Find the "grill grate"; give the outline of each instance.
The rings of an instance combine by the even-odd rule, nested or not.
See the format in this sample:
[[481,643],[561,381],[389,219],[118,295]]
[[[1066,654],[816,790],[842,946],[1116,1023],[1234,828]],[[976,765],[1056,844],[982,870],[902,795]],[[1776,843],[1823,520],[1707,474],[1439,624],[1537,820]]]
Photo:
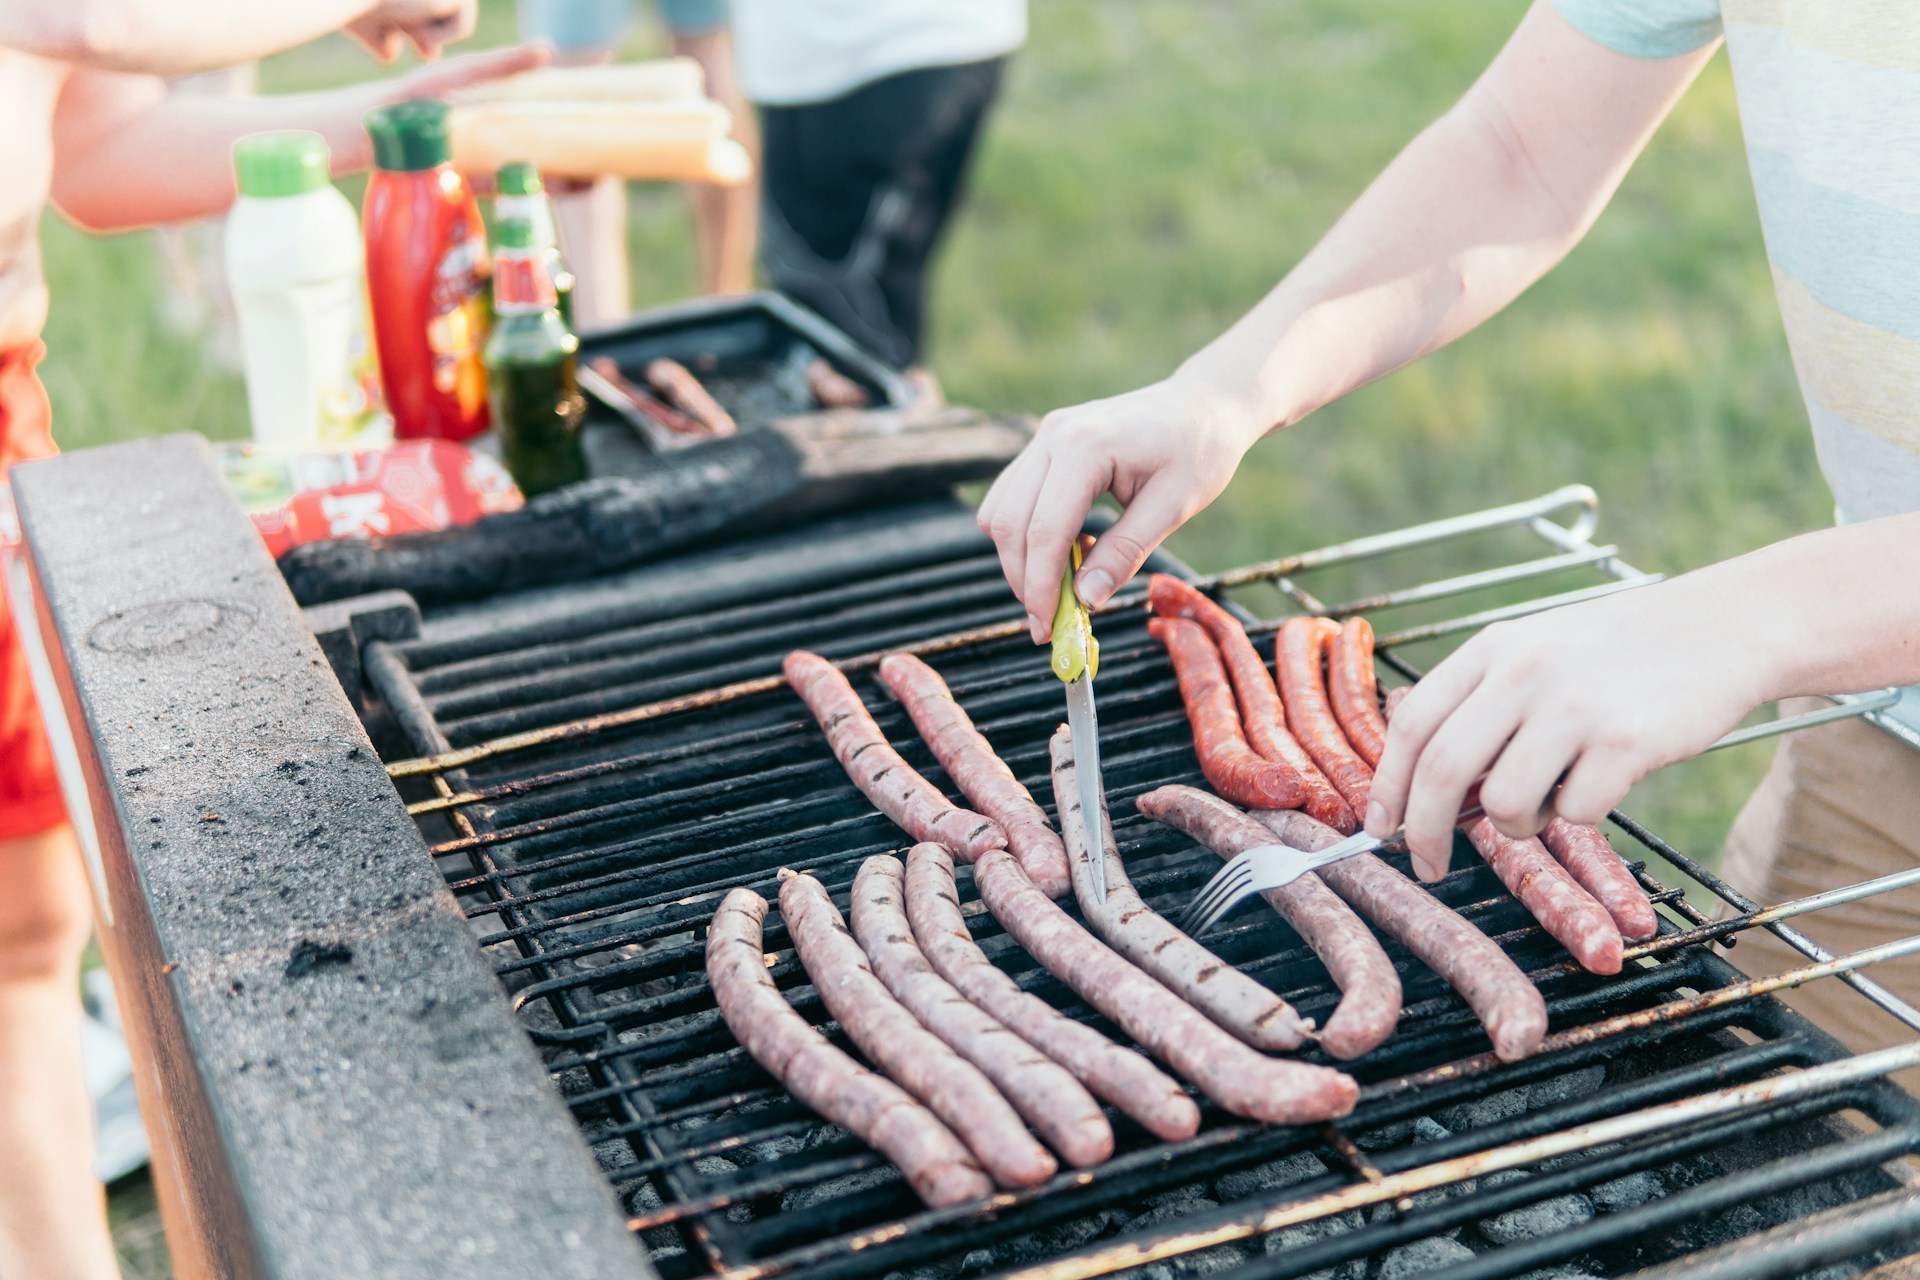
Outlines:
[[[725,889],[744,882],[772,898],[781,866],[815,870],[841,903],[862,858],[904,849],[903,836],[852,789],[798,700],[767,680],[795,645],[842,659],[975,627],[988,633],[933,660],[1036,799],[1048,801],[1046,740],[1063,707],[1043,658],[1009,628],[998,566],[965,511],[908,507],[791,530],[605,581],[430,616],[419,640],[368,646],[366,673],[416,750],[441,759],[393,771],[429,788],[415,805],[444,871],[659,1268],[668,1276],[959,1274],[1038,1268],[1057,1277],[1115,1272],[1165,1256],[1178,1274],[1360,1275],[1355,1259],[1423,1249],[1452,1278],[1520,1275],[1571,1259],[1572,1274],[1618,1275],[1836,1206],[1902,1190],[1889,1164],[1920,1150],[1920,1107],[1882,1079],[1682,1126],[1358,1210],[1325,1199],[1408,1170],[1845,1056],[1840,1046],[1769,999],[1749,1000],[1643,1025],[1518,1064],[1449,1068],[1487,1047],[1470,1012],[1395,943],[1386,943],[1408,989],[1400,1033],[1354,1067],[1364,1098],[1349,1120],[1316,1129],[1250,1129],[1211,1108],[1196,1139],[1163,1145],[1116,1117],[1117,1158],[979,1208],[926,1212],[882,1160],[787,1097],[732,1042],[704,984],[702,928]],[[1116,838],[1140,892],[1162,908],[1185,901],[1218,861],[1132,811],[1131,798],[1159,784],[1200,781],[1172,677],[1137,608],[1102,615],[1102,737]],[[1579,973],[1470,853],[1434,891],[1497,940],[1542,986],[1556,1031],[1726,988],[1743,978],[1702,945],[1658,950],[1609,980]],[[1420,610],[1470,591],[1519,589],[1599,567],[1615,577],[1546,597],[1613,589],[1640,579],[1586,539],[1592,520],[1552,524],[1553,496],[1467,528],[1545,537],[1554,555],[1365,602]],[[1272,912],[1237,913],[1209,944],[1321,1020],[1338,999],[1317,960]],[[984,914],[961,877],[975,938],[1025,989],[1110,1031]],[[1705,918],[1645,868],[1654,853],[1726,896],[1732,891],[1630,820],[1616,820],[1642,882],[1680,920]],[[776,911],[767,934],[774,978],[795,1006],[843,1045],[788,948]],[[864,672],[854,681],[901,754],[939,784],[945,779],[901,713]],[[1337,557],[1295,557],[1269,579],[1307,608],[1326,608],[1290,575],[1391,550],[1386,540],[1362,540]],[[1382,647],[1452,634],[1533,605],[1511,598],[1455,622],[1416,618]],[[1843,1217],[1845,1256],[1864,1259],[1920,1219],[1909,1204],[1877,1238]],[[737,682],[742,690],[687,714],[617,714]],[[1266,1230],[1288,1205],[1304,1205],[1302,1222]]]

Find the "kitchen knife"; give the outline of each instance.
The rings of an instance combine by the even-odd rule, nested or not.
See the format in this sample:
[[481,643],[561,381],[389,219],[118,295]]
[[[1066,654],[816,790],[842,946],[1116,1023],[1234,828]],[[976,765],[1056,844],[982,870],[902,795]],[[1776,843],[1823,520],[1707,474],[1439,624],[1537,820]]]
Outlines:
[[1064,683],[1085,843],[1084,853],[1095,900],[1105,903],[1107,893],[1104,853],[1108,832],[1099,747],[1097,718],[1092,686],[1098,667],[1098,641],[1093,637],[1088,611],[1078,599],[1072,584],[1083,554],[1076,540],[1064,573],[1052,631],[1052,670]]

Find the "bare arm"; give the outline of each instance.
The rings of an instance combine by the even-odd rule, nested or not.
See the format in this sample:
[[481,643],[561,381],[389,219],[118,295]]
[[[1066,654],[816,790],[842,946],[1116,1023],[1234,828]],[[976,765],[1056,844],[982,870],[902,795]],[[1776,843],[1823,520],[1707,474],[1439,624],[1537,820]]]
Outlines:
[[1805,534],[1653,586],[1489,628],[1437,666],[1395,712],[1372,792],[1367,827],[1381,835],[1404,818],[1416,863],[1429,879],[1445,870],[1453,823],[1469,783],[1486,772],[1480,798],[1489,816],[1511,836],[1531,835],[1556,813],[1576,823],[1598,822],[1649,771],[1696,754],[1762,703],[1797,694],[1849,692],[1920,682],[1920,597],[1909,586],[1920,579],[1920,512]]
[[1409,144],[1296,268],[1243,319],[1160,384],[1050,414],[1032,445],[998,480],[981,508],[981,524],[995,538],[1006,574],[1044,640],[1068,546],[1094,499],[1110,491],[1127,510],[1096,546],[1077,580],[1082,597],[1097,604],[1128,578],[1163,537],[1218,496],[1247,449],[1263,435],[1457,338],[1503,308],[1562,258],[1589,228],[1660,121],[1711,55],[1712,48],[1661,61],[1617,55],[1577,31],[1545,1],[1537,0],[1507,45],[1459,103]]
[[362,119],[374,106],[411,97],[438,96],[462,86],[528,69],[547,60],[544,48],[521,46],[452,58],[403,77],[326,92],[253,98],[168,95],[157,77],[87,69],[70,76],[56,110],[53,202],[69,219],[93,231],[113,231],[209,215],[227,208],[235,194],[230,147],[240,137],[260,130],[296,128],[317,131],[329,142],[335,174],[364,169],[372,158]]
[[472,31],[474,0],[56,0],[0,0],[0,46],[93,68],[165,75],[185,74],[254,60],[344,28],[387,60],[397,54],[400,37],[410,37],[424,55]]

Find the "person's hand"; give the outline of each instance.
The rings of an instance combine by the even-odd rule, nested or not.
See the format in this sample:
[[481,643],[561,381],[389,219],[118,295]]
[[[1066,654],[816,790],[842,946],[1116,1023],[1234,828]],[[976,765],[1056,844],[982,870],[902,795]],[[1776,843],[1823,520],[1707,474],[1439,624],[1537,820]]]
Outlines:
[[463,39],[472,33],[477,19],[477,0],[381,0],[373,8],[345,28],[346,32],[365,46],[381,62],[390,63],[399,56],[406,42],[410,42],[422,58],[432,60],[443,46]]
[[1048,413],[1031,442],[993,483],[978,512],[979,527],[993,539],[1006,579],[1025,607],[1034,642],[1047,641],[1070,546],[1095,500],[1109,492],[1124,506],[1123,514],[1098,539],[1076,578],[1076,591],[1086,605],[1097,608],[1138,571],[1148,554],[1173,531],[1217,497],[1263,429],[1250,415],[1179,376],[1121,395]]
[[1455,821],[1473,781],[1486,774],[1479,793],[1483,809],[1496,826],[1514,838],[1535,834],[1555,813],[1573,823],[1598,823],[1638,779],[1663,765],[1694,756],[1770,696],[1774,679],[1768,647],[1741,619],[1743,606],[1684,578],[1486,628],[1414,686],[1393,714],[1365,820],[1368,833],[1387,837],[1403,821],[1417,872],[1431,882],[1446,873]]
[[511,46],[448,58],[372,86],[379,105],[421,98],[440,98],[460,89],[544,66],[551,60],[552,48],[542,43]]

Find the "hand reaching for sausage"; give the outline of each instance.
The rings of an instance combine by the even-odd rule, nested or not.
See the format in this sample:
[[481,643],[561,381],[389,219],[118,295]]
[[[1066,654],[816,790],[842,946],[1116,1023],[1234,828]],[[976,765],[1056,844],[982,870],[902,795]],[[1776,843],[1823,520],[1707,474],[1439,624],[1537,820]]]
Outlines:
[[1534,835],[1556,814],[1575,824],[1598,823],[1637,780],[1659,767],[1697,754],[1775,692],[1770,647],[1762,636],[1740,634],[1744,615],[1700,574],[1489,627],[1437,666],[1394,709],[1364,823],[1371,834],[1386,836],[1403,821],[1417,872],[1431,882],[1446,873],[1456,816],[1474,779],[1486,774],[1479,791],[1482,807],[1497,828],[1515,838]]
[[980,528],[993,539],[1006,578],[1025,608],[1034,642],[1047,641],[1071,540],[1079,533],[1095,500],[1110,492],[1125,510],[1095,544],[1075,581],[1082,602],[1097,608],[1140,569],[1148,554],[1173,531],[1215,499],[1267,425],[1194,379],[1174,377],[1115,397],[1058,410],[1046,416],[1031,442],[992,485],[978,512]]

